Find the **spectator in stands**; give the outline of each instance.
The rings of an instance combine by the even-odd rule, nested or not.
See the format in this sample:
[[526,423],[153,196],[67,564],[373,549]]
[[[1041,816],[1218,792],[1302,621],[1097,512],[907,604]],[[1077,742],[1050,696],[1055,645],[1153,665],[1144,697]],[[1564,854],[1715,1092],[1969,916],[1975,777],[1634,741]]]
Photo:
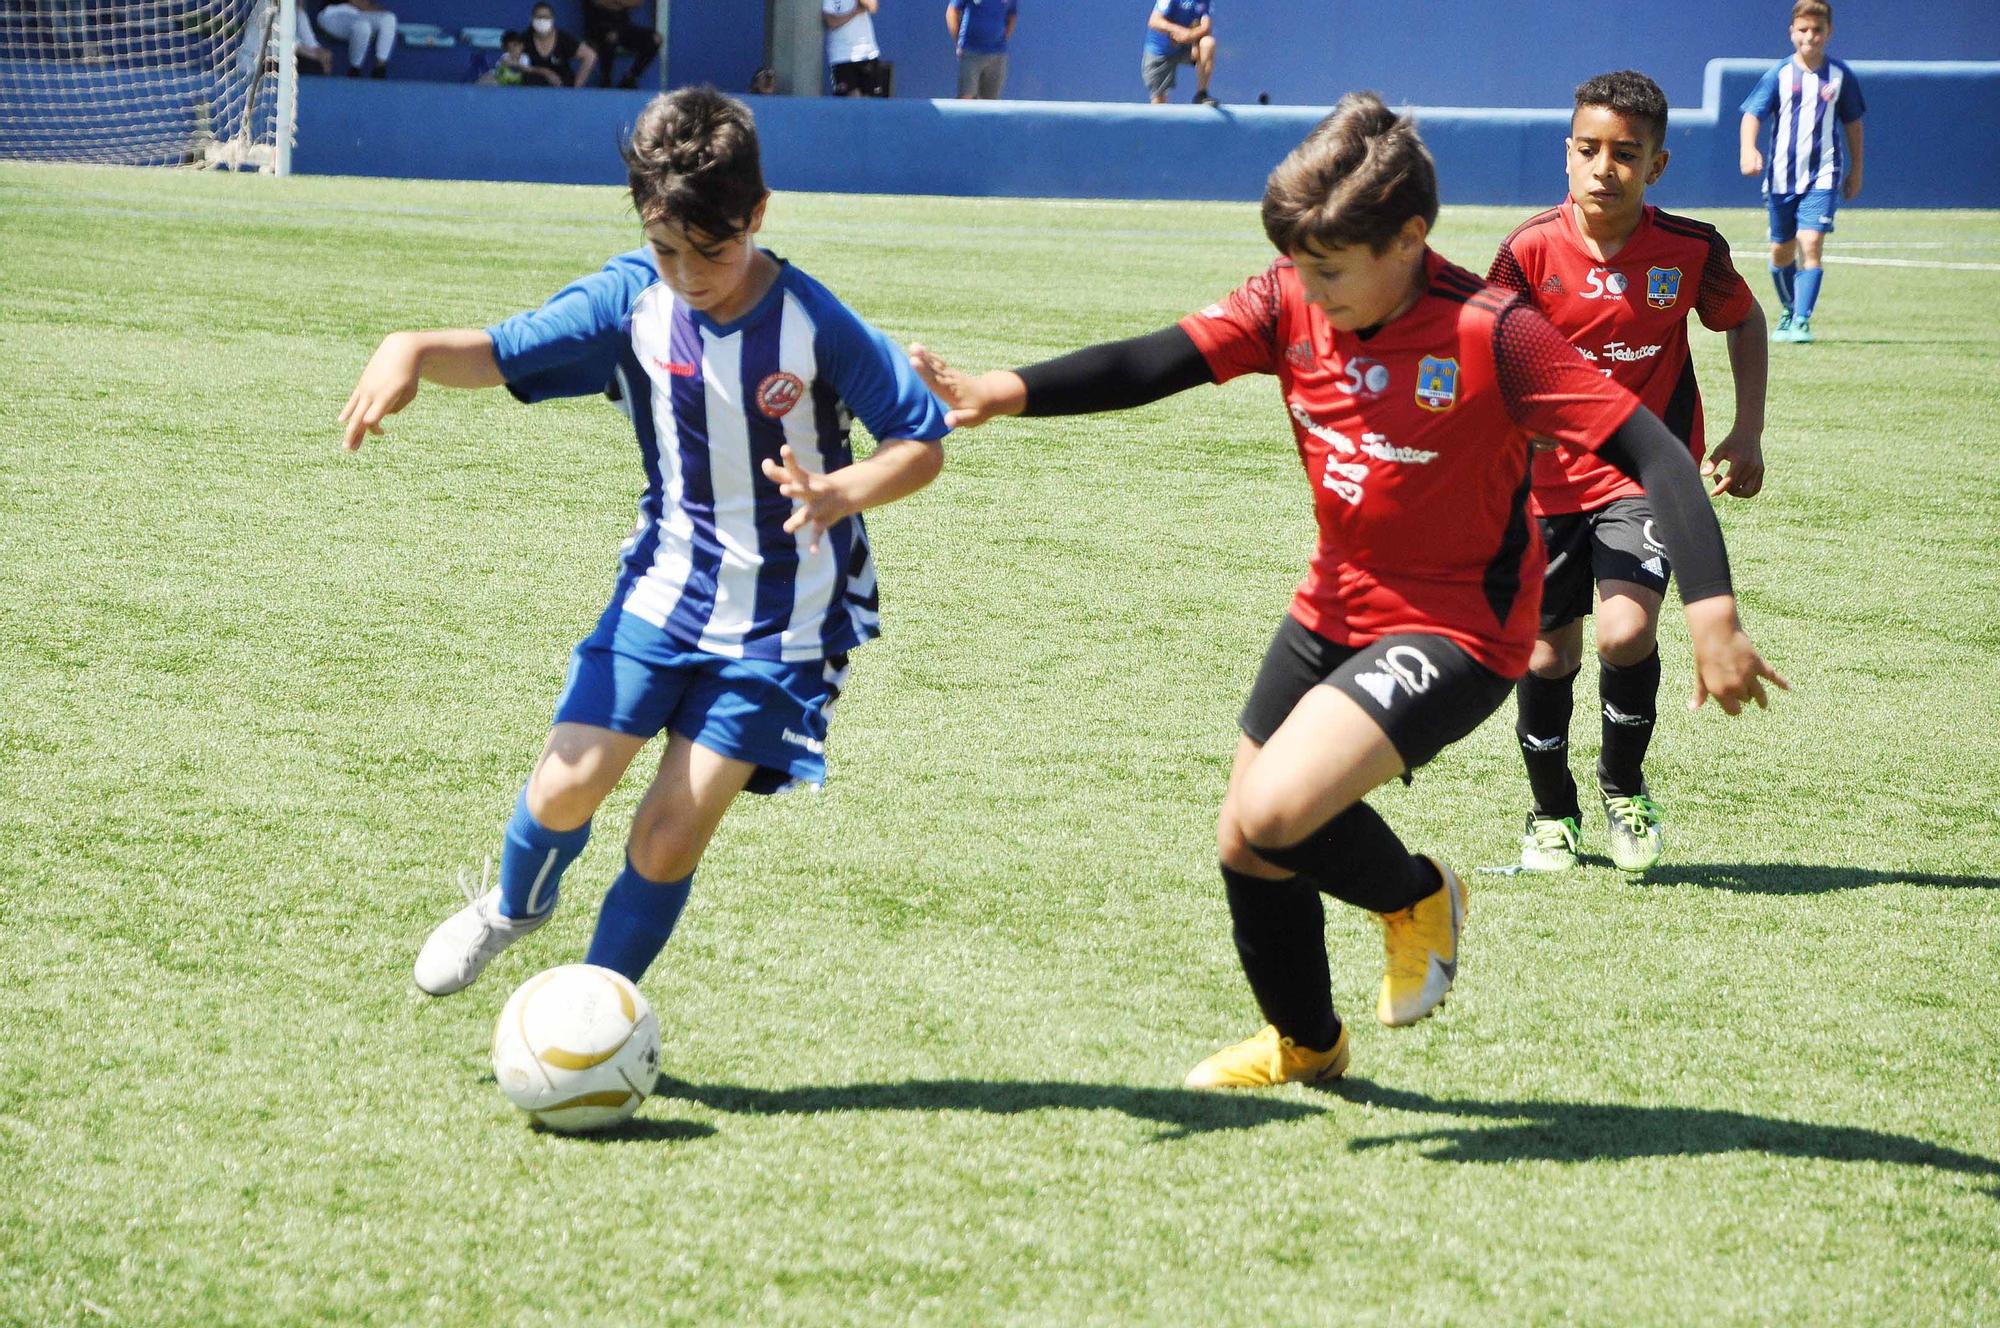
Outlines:
[[480,56],[475,54],[474,67],[477,72],[474,81],[483,85],[520,86],[528,81],[527,74],[530,67],[527,55],[527,39],[526,34],[508,29],[501,35],[501,51],[496,60],[489,64]]
[[1178,65],[1193,64],[1197,73],[1197,88],[1191,100],[1197,104],[1216,105],[1208,90],[1213,71],[1217,49],[1210,10],[1212,0],[1155,0],[1149,19],[1142,59],[1142,77],[1153,104],[1165,104],[1176,82]]
[[756,70],[750,81],[748,91],[755,95],[773,95],[779,91],[777,71],[772,67],[764,66]]
[[959,63],[958,99],[999,99],[1002,95],[1007,65],[1007,47],[1017,20],[1018,0],[947,0],[946,24],[956,43]]
[[370,0],[345,0],[326,6],[319,14],[319,25],[332,38],[345,40],[348,45],[348,77],[360,77],[372,43],[375,60],[372,78],[386,78],[386,68],[394,45],[397,29],[397,15]]
[[616,86],[637,90],[641,74],[660,53],[661,37],[654,26],[638,21],[646,0],[583,0],[584,42],[594,49],[600,64],[600,82],[610,88],[616,56],[621,50],[634,57],[629,70]]
[[834,96],[888,96],[888,69],[881,60],[872,21],[873,15],[878,12],[880,0],[822,0],[822,17],[826,30],[826,55]]
[[558,87],[583,87],[598,61],[598,51],[557,26],[553,6],[547,3],[536,3],[532,9],[530,27],[525,36],[526,67],[523,71],[523,82]]

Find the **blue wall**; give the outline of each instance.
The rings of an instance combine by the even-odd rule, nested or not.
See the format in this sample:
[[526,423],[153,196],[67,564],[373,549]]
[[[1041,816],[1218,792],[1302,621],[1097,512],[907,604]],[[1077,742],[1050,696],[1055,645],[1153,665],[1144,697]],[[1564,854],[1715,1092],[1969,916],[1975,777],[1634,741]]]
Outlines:
[[[1265,91],[1276,104],[1326,105],[1351,88],[1373,88],[1394,105],[1552,108],[1568,104],[1574,85],[1597,72],[1634,66],[1655,77],[1676,107],[1699,105],[1705,61],[1719,53],[1786,56],[1789,0],[1656,0],[1646,4],[1575,0],[1416,0],[1364,4],[1335,0],[1215,0],[1215,29],[1221,51],[1214,90],[1223,101],[1253,103]],[[1021,0],[1007,90],[1012,98],[1143,102],[1138,59],[1150,0]],[[1917,5],[1841,0],[1835,7],[1834,53],[1846,60],[2000,60],[2000,5],[1993,0],[1933,0]],[[896,63],[898,96],[949,97],[955,94],[955,60],[943,22],[945,0],[883,0],[876,31],[885,56]],[[712,5],[717,0],[675,0],[674,15]],[[1192,94],[1192,73],[1182,71],[1179,97]]]
[[[906,99],[756,98],[768,180],[778,190],[1076,197],[1256,199],[1270,168],[1304,135],[1325,108],[1144,106],[1077,103],[966,103]],[[614,184],[622,182],[617,137],[645,103],[644,94],[315,79],[302,84],[297,170],[312,173]],[[1910,207],[2000,207],[2000,63],[1946,65],[1856,62],[1868,98],[1866,203]],[[1566,108],[1537,111],[1419,110],[1419,123],[1436,157],[1446,203],[1545,204],[1560,198]],[[1754,206],[1757,186],[1736,173],[1738,105],[1768,62],[1760,59],[1711,62],[1704,110],[1674,112],[1670,168],[1654,197],[1667,206]]]
[[[1623,66],[1641,68],[1658,80],[1675,106],[1699,105],[1705,62],[1717,52],[1784,57],[1787,0],[1669,0],[1608,6],[1597,0],[1538,0],[1534,3],[1456,0],[1357,5],[1343,0],[1216,0],[1216,29],[1222,52],[1215,90],[1224,101],[1250,103],[1267,91],[1275,104],[1325,105],[1350,88],[1374,88],[1394,104],[1430,106],[1549,107],[1567,104],[1573,85],[1592,74]],[[1007,89],[1014,99],[1143,102],[1137,64],[1149,0],[1022,0]],[[1835,53],[1849,60],[2000,60],[2000,5],[1993,0],[1933,0],[1918,7],[1845,0],[1836,6]],[[765,0],[671,0],[670,70],[674,83],[710,82],[740,92],[763,57]],[[876,28],[886,57],[896,64],[899,97],[951,97],[955,90],[955,60],[943,22],[945,0],[882,0]],[[404,20],[435,23],[453,33],[465,26],[524,26],[532,0],[394,0]],[[458,79],[468,61],[463,52],[408,51],[396,75]],[[579,32],[578,0],[555,0],[559,23]],[[1182,73],[1181,96],[1192,92],[1191,74]]]

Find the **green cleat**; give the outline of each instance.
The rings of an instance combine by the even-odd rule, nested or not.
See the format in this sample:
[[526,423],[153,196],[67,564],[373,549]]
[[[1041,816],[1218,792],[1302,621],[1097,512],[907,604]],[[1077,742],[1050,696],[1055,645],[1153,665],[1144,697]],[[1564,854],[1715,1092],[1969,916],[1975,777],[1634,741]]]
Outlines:
[[1571,870],[1576,866],[1580,834],[1578,820],[1573,817],[1557,818],[1543,817],[1530,812],[1521,842],[1521,868],[1534,872],[1557,872]]
[[1788,340],[1796,344],[1811,344],[1814,340],[1809,318],[1802,317],[1795,320],[1791,327]]
[[1793,321],[1791,312],[1786,309],[1780,316],[1770,335],[1770,341],[1775,342],[1791,342],[1793,338]]
[[1663,844],[1661,808],[1643,791],[1632,797],[1603,797],[1611,856],[1617,868],[1629,872],[1641,872],[1655,865],[1661,857]]

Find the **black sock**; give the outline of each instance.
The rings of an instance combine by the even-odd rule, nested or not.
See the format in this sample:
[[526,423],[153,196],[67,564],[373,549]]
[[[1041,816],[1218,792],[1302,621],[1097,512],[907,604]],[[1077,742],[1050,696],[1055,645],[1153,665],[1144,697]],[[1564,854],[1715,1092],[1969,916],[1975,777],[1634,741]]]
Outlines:
[[1411,855],[1391,828],[1365,803],[1356,803],[1295,845],[1281,846],[1251,845],[1261,858],[1298,873],[1299,879],[1344,902],[1375,912],[1392,912],[1406,907],[1440,888],[1440,878],[1428,860]]
[[1300,1045],[1323,1051],[1330,1049],[1338,1038],[1340,1025],[1332,1003],[1324,934],[1324,913],[1318,890],[1298,879],[1275,881],[1253,877],[1224,866],[1221,870],[1233,925],[1233,936],[1242,968],[1265,1019]]
[[1661,666],[1657,647],[1646,659],[1625,667],[1600,660],[1600,690],[1603,706],[1603,737],[1597,777],[1604,793],[1613,797],[1638,796],[1643,787],[1641,767],[1655,726]]
[[1573,690],[1577,669],[1558,678],[1544,678],[1530,672],[1517,683],[1517,738],[1528,774],[1536,816],[1556,819],[1580,817],[1578,790],[1567,763],[1569,730],[1573,708]]

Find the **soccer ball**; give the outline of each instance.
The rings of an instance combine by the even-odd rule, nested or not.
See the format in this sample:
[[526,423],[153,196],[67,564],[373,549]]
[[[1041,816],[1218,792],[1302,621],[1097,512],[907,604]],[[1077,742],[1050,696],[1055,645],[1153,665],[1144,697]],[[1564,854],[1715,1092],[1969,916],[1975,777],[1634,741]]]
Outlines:
[[630,980],[609,969],[584,963],[551,968],[527,980],[506,1002],[494,1033],[493,1066],[502,1094],[539,1124],[560,1132],[599,1130],[630,1118],[655,1084],[661,1045],[657,1020],[644,996]]

